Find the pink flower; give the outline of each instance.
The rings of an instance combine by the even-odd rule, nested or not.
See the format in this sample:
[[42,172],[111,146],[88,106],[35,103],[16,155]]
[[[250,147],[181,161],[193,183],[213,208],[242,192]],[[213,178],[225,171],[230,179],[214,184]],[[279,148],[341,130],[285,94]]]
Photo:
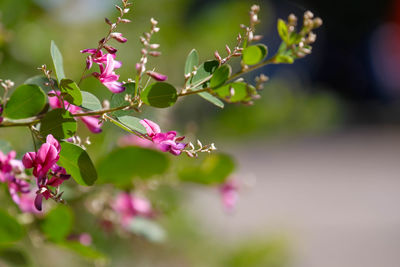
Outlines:
[[[66,174],[65,169],[61,167],[56,164],[59,159],[59,155],[61,148],[59,143],[52,135],[48,135],[44,144],[39,148],[38,152],[29,152],[24,155],[22,161],[23,165],[27,168],[33,168],[33,174],[37,179],[37,184],[38,188],[34,202],[36,209],[40,211],[42,208],[42,202],[43,198],[47,199],[55,197],[55,195],[49,188],[49,186],[54,187],[58,187],[66,180],[70,178],[70,175]],[[51,176],[50,180],[48,177],[49,173]]]
[[8,173],[9,173],[13,170],[12,161],[15,157],[16,156],[16,152],[15,151],[11,151],[7,154],[5,155],[1,150],[0,152],[0,182],[5,182],[7,181]]
[[124,227],[127,227],[133,218],[137,216],[146,217],[151,217],[155,214],[152,210],[151,203],[147,199],[135,196],[135,195],[127,193],[120,193],[116,198],[113,204],[112,203],[112,208],[118,213],[120,217],[121,223]]
[[118,141],[118,145],[122,147],[131,146],[135,146],[147,148],[154,148],[155,146],[155,144],[151,141],[150,140],[139,137],[133,134],[129,134],[131,135],[126,135],[121,137]]
[[[81,116],[83,117],[78,117],[87,127],[92,133],[99,133],[102,131],[101,128],[102,124],[100,123],[99,122],[98,117],[100,116]],[[61,102],[60,102],[58,97],[56,96],[49,96],[48,98],[50,107],[54,109],[58,108],[62,108]],[[66,101],[64,101],[64,105],[67,109],[69,111],[73,114],[81,113],[82,111],[80,107],[70,104]],[[50,93],[60,95],[60,92],[50,91]]]
[[163,81],[167,80],[168,77],[165,75],[152,71],[148,71],[145,73],[154,79],[158,81]]
[[[107,62],[107,54],[104,54],[101,50],[93,49],[85,49],[80,51],[82,53],[87,53],[91,54],[87,57],[86,61],[87,65],[87,69],[90,69],[92,66],[93,62],[97,63],[99,65],[106,64]],[[114,68],[116,69],[121,67],[122,65],[123,64],[119,61],[114,61]],[[115,54],[111,54],[111,55],[115,60],[116,56]]]
[[145,119],[139,122],[145,127],[147,134],[158,147],[161,150],[165,152],[169,152],[174,155],[180,155],[183,149],[188,145],[184,143],[178,143],[184,139],[184,137],[176,137],[177,133],[174,131],[170,131],[166,133],[162,133],[160,127],[155,123],[149,120]]
[[101,73],[94,72],[93,75],[99,79],[101,83],[107,87],[111,92],[116,93],[120,93],[124,91],[126,87],[123,87],[121,82],[119,82],[118,83],[119,75],[115,74],[114,70],[116,67],[116,62],[111,54],[107,54],[105,67],[101,64],[100,66],[99,64],[100,72]]
[[238,198],[238,194],[237,189],[238,191],[238,185],[235,179],[229,179],[219,187],[219,189],[222,201],[224,207],[228,212],[232,212],[236,205]]

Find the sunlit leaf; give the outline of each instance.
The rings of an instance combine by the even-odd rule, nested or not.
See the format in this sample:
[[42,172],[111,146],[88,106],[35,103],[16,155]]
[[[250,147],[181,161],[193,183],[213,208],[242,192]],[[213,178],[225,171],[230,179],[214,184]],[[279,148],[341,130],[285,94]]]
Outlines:
[[207,61],[201,64],[198,68],[195,75],[194,76],[191,81],[191,84],[195,85],[199,84],[200,85],[210,79],[211,79],[211,75],[215,72],[219,65],[219,62],[215,60],[210,60],[212,61]]
[[285,21],[281,19],[278,19],[277,27],[279,36],[280,36],[282,40],[286,43],[290,42],[289,41],[289,35],[287,25]]
[[199,64],[199,58],[198,53],[196,49],[193,49],[188,55],[185,64],[185,75],[189,74],[195,69],[193,68]]
[[75,181],[79,184],[88,186],[93,185],[97,178],[97,173],[95,168],[87,152],[80,147],[74,144],[66,142],[61,142],[60,158],[57,164],[65,168],[68,174],[70,174]]
[[127,126],[131,129],[141,133],[144,134],[146,134],[146,130],[145,128],[140,122],[142,119],[136,117],[130,116],[120,116],[122,117],[118,117],[118,120]]
[[59,82],[60,81],[66,78],[65,74],[64,73],[63,63],[63,59],[62,55],[60,51],[53,40],[51,42],[51,54],[55,70],[56,76]]
[[45,117],[41,121],[40,132],[42,136],[46,136],[51,133],[55,138],[60,139],[65,139],[73,136],[76,132],[77,128],[77,124],[74,118],[70,112],[60,108],[61,109],[56,109],[49,111],[51,112],[46,113]]
[[11,94],[10,98],[7,102],[6,106],[4,110],[4,116],[13,119],[21,119],[30,117],[35,115],[42,111],[45,106],[46,102],[46,96],[42,89],[36,85],[22,85],[17,87],[15,91]]
[[66,94],[64,97],[65,100],[74,105],[79,106],[82,104],[82,95],[80,89],[77,84],[73,81],[69,79],[62,79],[60,82],[60,88],[61,92]]
[[232,70],[231,66],[226,64],[221,66],[214,72],[212,77],[210,81],[210,88],[218,88],[218,87],[223,85],[229,78],[231,74]]
[[224,104],[221,100],[207,92],[202,92],[197,94],[202,97],[204,99],[218,107],[223,108],[224,108]]
[[81,91],[82,98],[82,102],[81,107],[85,108],[86,109],[94,111],[103,109],[100,101],[97,97],[90,93],[85,91]]
[[243,62],[248,65],[254,65],[260,62],[267,56],[268,50],[266,46],[262,44],[258,44],[258,45],[249,46],[243,50]]
[[276,56],[275,61],[277,63],[283,63],[290,64],[294,63],[294,61],[293,57],[292,57],[288,55],[284,55],[280,54]]
[[231,83],[219,88],[215,90],[215,92],[219,97],[227,100],[230,102],[236,102],[247,101],[251,100],[251,95],[252,95],[256,93],[255,88],[250,85],[243,82],[234,82],[236,83]]

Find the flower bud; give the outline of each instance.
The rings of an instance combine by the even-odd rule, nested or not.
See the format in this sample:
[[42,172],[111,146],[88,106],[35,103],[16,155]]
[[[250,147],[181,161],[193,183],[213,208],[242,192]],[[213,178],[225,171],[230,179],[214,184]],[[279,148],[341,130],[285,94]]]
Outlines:
[[149,54],[150,55],[154,57],[157,57],[161,55],[161,52],[157,51],[150,51]]
[[111,33],[111,37],[118,41],[118,42],[123,43],[127,42],[127,39],[122,36],[122,33],[114,32],[115,33]]
[[108,45],[104,45],[103,47],[111,54],[115,54],[118,50],[117,49],[113,47]]
[[123,23],[129,23],[132,21],[128,19],[121,19],[120,21]]
[[225,48],[228,54],[230,55],[231,54],[231,50],[228,45],[225,45]]
[[108,25],[112,25],[112,22],[107,18],[105,18],[105,21]]
[[215,51],[214,55],[217,60],[220,61],[222,60],[221,56],[219,55],[218,51]]
[[167,80],[168,77],[165,75],[152,71],[148,71],[145,73],[154,79],[158,81],[163,81]]
[[151,44],[148,46],[152,49],[158,49],[160,46],[160,44]]
[[150,21],[152,25],[156,26],[158,23],[158,21],[153,18],[151,18]]

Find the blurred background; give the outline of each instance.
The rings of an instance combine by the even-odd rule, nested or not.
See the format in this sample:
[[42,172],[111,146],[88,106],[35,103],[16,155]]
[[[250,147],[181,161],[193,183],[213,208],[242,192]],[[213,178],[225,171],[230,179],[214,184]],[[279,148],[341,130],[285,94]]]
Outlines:
[[[400,266],[400,215],[397,204],[400,200],[400,126],[400,1],[354,0],[350,1],[286,0],[257,1],[221,0],[134,0],[133,11],[128,16],[133,23],[121,25],[119,29],[128,39],[127,44],[119,45],[118,55],[124,66],[119,72],[123,81],[134,76],[134,66],[140,57],[139,35],[150,29],[150,17],[158,19],[161,30],[153,39],[161,45],[162,56],[151,61],[150,65],[169,76],[169,82],[178,86],[183,85],[183,69],[186,56],[193,47],[199,51],[201,61],[211,59],[215,50],[223,51],[225,44],[233,45],[241,23],[248,24],[248,9],[255,3],[261,6],[259,32],[272,55],[281,43],[276,30],[276,20],[294,13],[300,18],[307,9],[324,20],[324,26],[316,31],[318,36],[311,55],[290,65],[268,66],[245,77],[250,81],[258,74],[264,73],[271,78],[254,106],[228,105],[222,110],[195,96],[186,97],[170,110],[158,110],[148,116],[160,122],[165,129],[176,129],[192,138],[197,137],[205,143],[215,142],[218,148],[235,156],[239,165],[236,177],[241,183],[239,203],[233,215],[223,212],[216,187],[186,186],[166,195],[171,207],[162,220],[168,236],[166,243],[154,244],[142,239],[100,234],[96,237],[100,250],[108,251],[112,259],[112,266],[157,266],[310,267]],[[0,79],[12,79],[17,85],[41,72],[35,69],[44,63],[52,67],[49,48],[54,39],[64,56],[65,71],[71,79],[78,80],[85,65],[85,58],[78,50],[94,47],[108,29],[102,18],[115,18],[117,13],[113,5],[120,2],[112,0],[0,0]],[[70,252],[46,244],[39,248],[26,249],[29,266],[95,266]],[[101,134],[93,137],[89,151],[95,160],[114,145],[122,132],[110,126]],[[20,155],[32,146],[28,130],[1,128],[0,138],[9,140]],[[109,91],[94,79],[86,79],[80,88],[105,98],[111,97]],[[0,266],[10,266],[0,260]]]

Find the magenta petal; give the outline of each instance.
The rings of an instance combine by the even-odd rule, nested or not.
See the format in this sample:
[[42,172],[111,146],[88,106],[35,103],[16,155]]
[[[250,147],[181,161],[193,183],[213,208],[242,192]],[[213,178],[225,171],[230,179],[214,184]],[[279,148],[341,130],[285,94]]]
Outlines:
[[156,134],[161,133],[161,129],[160,129],[159,125],[150,120],[146,119],[144,119],[140,121],[140,125],[141,124],[145,127],[147,134],[151,137],[155,135]]
[[167,80],[168,77],[165,75],[152,71],[148,71],[145,73],[154,79],[158,81],[163,81]]
[[54,138],[53,135],[49,134],[50,135],[47,135],[46,139],[46,143],[47,143],[54,146],[57,149],[58,153],[61,149],[61,147],[57,139]]
[[92,133],[99,133],[103,130],[101,128],[102,124],[99,124],[99,119],[95,118],[96,117],[86,116],[82,116],[84,117],[80,117],[80,118],[82,121],[88,128]]
[[30,152],[26,153],[23,157],[22,162],[25,168],[29,168],[28,169],[33,167],[34,165],[34,164],[36,157],[36,153],[34,152]]
[[42,202],[43,198],[42,194],[37,194],[34,201],[35,208],[39,211],[43,210],[42,209]]

